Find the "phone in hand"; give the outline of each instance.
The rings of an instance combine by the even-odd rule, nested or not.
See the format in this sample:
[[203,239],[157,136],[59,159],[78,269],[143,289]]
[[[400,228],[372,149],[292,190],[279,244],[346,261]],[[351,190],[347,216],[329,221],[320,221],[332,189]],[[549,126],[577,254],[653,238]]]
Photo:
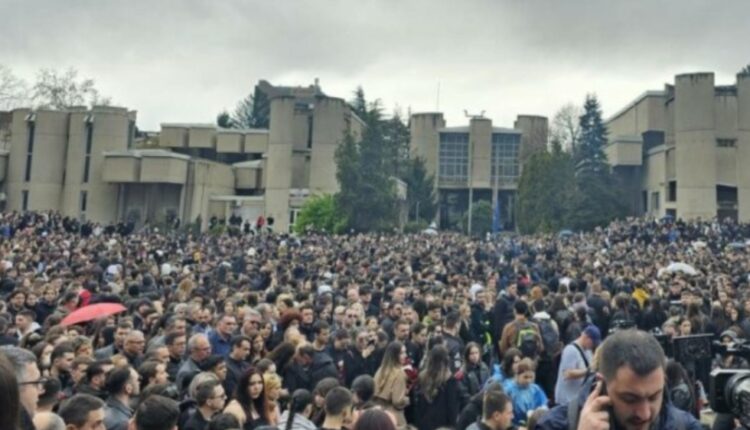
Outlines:
[[[610,429],[614,429],[616,428],[615,423],[614,411],[611,405],[607,407],[607,412],[609,416]],[[610,395],[608,394],[606,382],[602,379],[597,382],[602,384],[601,390],[600,392],[601,396],[606,396]],[[591,387],[595,387],[596,384],[595,384]]]

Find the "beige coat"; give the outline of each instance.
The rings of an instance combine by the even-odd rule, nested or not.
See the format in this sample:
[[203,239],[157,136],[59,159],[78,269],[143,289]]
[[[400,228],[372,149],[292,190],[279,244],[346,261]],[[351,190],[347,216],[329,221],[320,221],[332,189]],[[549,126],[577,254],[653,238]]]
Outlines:
[[376,376],[376,384],[374,398],[375,402],[394,414],[397,420],[397,427],[403,428],[407,425],[404,413],[404,408],[409,405],[409,400],[406,382],[407,382],[406,374],[401,371],[393,371],[382,380]]

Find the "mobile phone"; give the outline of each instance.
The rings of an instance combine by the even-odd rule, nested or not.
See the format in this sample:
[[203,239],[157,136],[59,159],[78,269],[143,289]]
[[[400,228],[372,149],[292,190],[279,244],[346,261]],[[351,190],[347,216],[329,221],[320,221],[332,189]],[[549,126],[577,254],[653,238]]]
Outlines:
[[[607,412],[609,417],[610,429],[614,429],[616,428],[615,424],[615,420],[614,413],[612,406],[611,405],[607,407]],[[607,396],[608,394],[606,383],[603,379],[599,381],[602,385],[600,392],[601,396]]]

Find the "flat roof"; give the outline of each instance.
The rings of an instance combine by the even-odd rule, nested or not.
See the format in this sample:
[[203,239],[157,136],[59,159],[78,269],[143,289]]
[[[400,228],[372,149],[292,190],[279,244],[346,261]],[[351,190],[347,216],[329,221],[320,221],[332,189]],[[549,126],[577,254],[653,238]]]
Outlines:
[[646,98],[649,97],[663,97],[667,95],[666,91],[662,90],[650,90],[644,92],[635,99],[619,110],[603,122],[608,123],[622,115],[629,110]]
[[214,124],[208,123],[161,123],[162,128],[168,127],[166,128],[210,128],[215,129],[218,127]]
[[[438,129],[438,132],[443,133],[468,133],[470,130],[470,126],[463,126],[447,127]],[[521,130],[510,128],[496,127],[492,126],[492,134],[501,134],[499,133],[508,134],[522,134]]]
[[152,157],[156,157],[173,158],[185,160],[191,160],[190,156],[162,149],[142,149],[138,150],[134,149],[133,150],[117,151],[107,151],[103,152],[104,157],[131,157],[135,158]]

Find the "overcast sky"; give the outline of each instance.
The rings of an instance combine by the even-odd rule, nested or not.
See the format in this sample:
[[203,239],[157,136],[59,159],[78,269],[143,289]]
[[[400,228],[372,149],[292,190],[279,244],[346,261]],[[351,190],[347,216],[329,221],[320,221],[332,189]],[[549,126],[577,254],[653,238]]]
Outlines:
[[102,94],[110,96],[115,104],[137,110],[139,128],[157,131],[161,122],[213,122],[219,110],[232,109],[238,100],[248,94],[259,79],[286,85],[310,85],[317,76],[325,93],[349,99],[355,86],[362,85],[368,98],[380,98],[389,111],[399,105],[404,111],[445,111],[449,125],[464,124],[463,110],[476,114],[483,110],[499,126],[511,126],[517,114],[551,115],[566,102],[581,103],[589,91],[599,95],[606,117],[648,89],[661,89],[675,74],[696,71],[715,71],[718,84],[732,84],[736,72],[750,61],[750,0],[605,1],[601,0],[485,0],[370,0],[118,1],[0,0],[0,62],[30,81],[40,67],[76,67],[83,76],[94,78]]

